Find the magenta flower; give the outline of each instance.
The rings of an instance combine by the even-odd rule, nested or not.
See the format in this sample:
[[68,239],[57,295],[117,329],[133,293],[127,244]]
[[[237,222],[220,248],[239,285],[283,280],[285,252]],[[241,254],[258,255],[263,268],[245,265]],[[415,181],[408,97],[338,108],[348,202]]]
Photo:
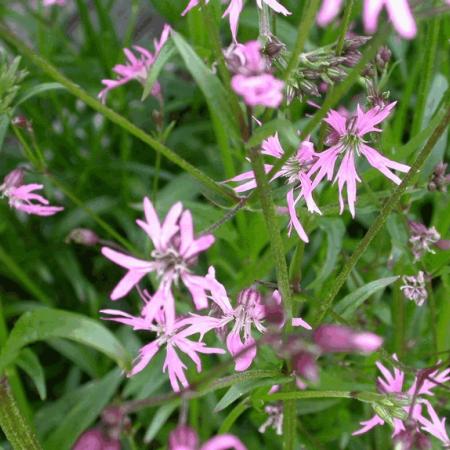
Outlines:
[[[237,31],[239,23],[239,18],[243,8],[243,0],[230,0],[229,6],[224,13],[223,17],[229,16],[230,27],[234,42],[237,41]],[[276,0],[256,0],[257,6],[262,10],[263,3],[268,5],[272,9],[276,12],[285,15],[290,15],[291,13],[282,5]],[[200,0],[190,0],[186,8],[182,13],[183,16],[193,8],[200,4]],[[206,5],[210,0],[205,0]]]
[[82,434],[73,446],[72,450],[120,450],[121,448],[120,439],[113,439],[105,435],[101,428],[96,427],[88,430]]
[[[251,288],[242,290],[238,295],[237,306],[233,308],[223,285],[216,280],[214,270],[211,266],[206,277],[210,284],[211,299],[217,307],[217,311],[213,311],[213,315],[207,316],[192,315],[188,320],[191,324],[190,329],[194,332],[199,332],[203,335],[213,329],[227,330],[227,325],[232,324],[232,328],[226,339],[227,348],[235,360],[235,371],[244,371],[248,369],[256,356],[257,350],[256,342],[252,335],[253,325],[262,335],[266,330],[264,323],[266,310],[259,292]],[[311,328],[306,322],[299,318],[294,318],[292,326],[302,326],[309,329]],[[276,290],[274,296],[276,301],[281,298]]]
[[198,353],[210,354],[215,353],[220,354],[225,353],[223,349],[207,347],[205,343],[190,340],[189,337],[199,332],[187,326],[191,323],[186,319],[174,319],[173,324],[167,321],[162,309],[158,310],[156,314],[150,312],[154,299],[145,291],[140,295],[145,304],[139,317],[134,316],[120,310],[108,309],[99,311],[108,316],[102,318],[130,326],[135,330],[148,331],[156,333],[156,339],[140,349],[137,362],[132,369],[129,376],[133,376],[144,369],[161,348],[165,348],[166,356],[163,368],[163,373],[167,370],[172,389],[176,392],[180,391],[180,385],[186,389],[189,385],[185,373],[186,367],[178,355],[177,351],[184,353],[195,363],[198,373],[202,370],[201,361]]
[[331,182],[337,160],[342,155],[340,166],[334,178],[338,182],[339,192],[340,214],[344,209],[344,203],[342,192],[345,185],[347,186],[347,201],[351,214],[355,216],[356,190],[357,182],[361,181],[357,173],[355,163],[355,157],[363,155],[371,166],[378,170],[395,183],[400,185],[401,179],[390,170],[394,169],[405,173],[409,171],[409,166],[390,160],[371,147],[367,145],[364,136],[369,133],[382,131],[374,126],[383,121],[391,112],[396,103],[394,102],[383,108],[375,107],[365,112],[358,105],[356,117],[347,118],[335,110],[331,110],[325,120],[332,128],[326,143],[332,147],[316,155],[318,158],[307,174],[311,177],[315,175],[312,185],[311,191],[326,177]]
[[[390,20],[396,30],[402,38],[410,39],[416,36],[417,30],[416,24],[409,5],[408,0],[364,0],[363,17],[363,21],[365,29],[368,33],[373,33],[377,30],[378,21],[381,11],[385,7]],[[343,0],[324,0],[321,8],[318,14],[317,19],[318,24],[322,26],[328,25],[339,13],[343,4]]]
[[66,0],[43,0],[43,6],[50,6],[55,5],[64,6],[66,2]]
[[[138,54],[138,58],[130,49],[125,48],[124,52],[128,63],[114,66],[113,71],[117,74],[118,78],[114,80],[103,79],[102,82],[106,87],[97,96],[105,103],[108,92],[133,80],[137,81],[144,85],[148,77],[149,70],[154,63],[161,49],[167,40],[171,31],[171,27],[166,24],[163,29],[161,36],[159,40],[154,40],[155,53],[153,54],[145,48],[138,46],[133,47]],[[161,91],[159,83],[157,82],[153,85],[151,93],[155,96],[159,96]]]
[[236,437],[230,434],[224,434],[213,437],[201,446],[200,447],[198,435],[195,430],[185,425],[180,425],[169,434],[169,441],[168,450],[246,450],[246,448],[242,442]]
[[161,307],[164,307],[167,322],[172,323],[175,316],[175,309],[171,290],[173,283],[177,284],[180,280],[190,292],[197,309],[207,307],[207,299],[205,291],[210,286],[204,277],[192,274],[190,268],[197,260],[198,255],[209,248],[214,242],[214,237],[210,234],[194,239],[192,215],[189,210],[183,210],[182,204],[178,202],[170,209],[162,225],[149,198],[144,198],[144,205],[145,221],[137,219],[137,224],[145,231],[153,243],[154,249],[151,253],[152,260],[142,260],[119,252],[107,247],[102,248],[103,255],[115,263],[127,269],[127,273],[121,280],[111,293],[111,299],[116,300],[128,294],[133,287],[148,273],[156,273],[160,280],[160,285],[150,304],[147,309],[148,319],[151,320]]
[[[284,178],[289,188],[286,197],[287,206],[290,218],[289,229],[289,235],[293,227],[303,241],[308,242],[309,240],[298,218],[296,211],[296,206],[300,199],[304,198],[309,211],[315,213],[321,214],[312,196],[311,181],[307,173],[316,161],[318,155],[314,150],[313,144],[309,141],[304,141],[300,145],[296,153],[287,160],[280,170],[271,178],[271,182],[279,178]],[[279,159],[283,158],[284,152],[278,137],[277,133],[263,142],[262,147],[262,154]],[[236,193],[246,192],[257,187],[253,170],[241,174],[227,181],[239,182],[243,181],[244,183],[234,189]],[[266,173],[269,173],[274,166],[266,163],[265,168]]]
[[18,210],[32,215],[47,216],[53,215],[63,210],[63,207],[49,205],[49,201],[41,195],[35,193],[36,190],[41,190],[44,186],[40,184],[23,184],[23,169],[15,169],[4,178],[3,183],[0,187],[0,197],[4,197],[8,198],[9,206]]
[[[377,367],[382,372],[382,377],[377,377],[378,390],[382,393],[396,394],[403,399],[406,397],[411,399],[415,398],[415,403],[407,406],[403,408],[409,417],[409,423],[423,423],[422,406],[427,400],[421,397],[425,395],[433,396],[432,390],[438,385],[450,381],[450,368],[444,370],[440,372],[437,370],[430,372],[426,378],[419,374],[416,376],[412,385],[407,391],[403,391],[405,373],[395,366],[392,374],[381,362],[376,362]],[[384,425],[384,421],[379,415],[374,415],[371,419],[361,422],[362,427],[352,434],[357,435],[365,433],[376,426]],[[393,436],[396,436],[407,429],[407,424],[398,418],[393,418],[394,429]],[[393,359],[397,359],[396,354]]]

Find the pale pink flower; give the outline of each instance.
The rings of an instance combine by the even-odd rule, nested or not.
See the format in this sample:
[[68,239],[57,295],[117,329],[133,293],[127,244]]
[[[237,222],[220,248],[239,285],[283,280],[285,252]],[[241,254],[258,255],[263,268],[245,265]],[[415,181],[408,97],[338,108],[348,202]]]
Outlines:
[[[388,16],[395,29],[403,38],[409,39],[414,38],[417,32],[417,28],[408,0],[364,0],[363,15],[363,21],[365,29],[368,33],[373,33],[376,31],[380,14],[383,8],[386,8]],[[328,24],[337,17],[343,5],[343,0],[324,0],[317,16],[317,21],[319,25],[324,26]]]
[[198,435],[195,430],[188,426],[184,425],[180,425],[169,434],[169,441],[168,450],[246,450],[246,448],[242,442],[235,436],[230,434],[221,434],[210,439],[202,445],[200,446]]
[[[378,390],[382,393],[396,394],[402,399],[411,399],[415,398],[415,403],[402,408],[409,415],[409,423],[413,423],[421,422],[423,418],[422,413],[422,405],[427,400],[421,397],[425,395],[433,396],[432,389],[439,385],[450,381],[450,368],[440,371],[431,371],[427,368],[428,375],[426,378],[419,372],[410,388],[404,391],[404,381],[405,375],[403,371],[395,367],[392,373],[380,362],[376,362],[377,367],[382,372],[382,377],[377,377]],[[371,419],[361,422],[362,427],[353,433],[353,435],[359,435],[365,433],[376,426],[384,425],[384,421],[379,415],[374,415]],[[393,418],[394,429],[393,436],[396,436],[407,429],[406,424],[398,418]],[[393,358],[397,360],[396,354]]]
[[[347,186],[347,201],[351,214],[355,216],[356,190],[357,182],[361,181],[356,170],[355,157],[364,156],[370,165],[382,173],[396,184],[401,184],[401,179],[390,170],[393,169],[405,173],[409,171],[409,166],[388,159],[366,143],[364,136],[369,133],[382,131],[374,126],[383,121],[391,112],[396,103],[394,102],[383,108],[375,107],[365,112],[358,105],[356,117],[347,118],[335,110],[331,110],[325,120],[332,128],[330,135],[326,143],[332,147],[316,155],[318,158],[307,174],[311,178],[315,175],[312,185],[311,190],[315,189],[320,182],[326,177],[330,182],[333,178],[338,182],[339,193],[340,213],[344,211],[344,202],[342,192],[345,185]],[[336,163],[339,157],[343,157],[335,177],[334,172]]]
[[144,205],[145,221],[137,219],[137,224],[145,231],[153,243],[154,249],[151,253],[152,260],[142,260],[122,253],[107,247],[102,248],[102,254],[115,263],[128,270],[126,274],[111,293],[111,299],[116,300],[128,294],[133,287],[137,285],[144,276],[149,273],[156,273],[160,280],[160,285],[157,292],[154,296],[148,310],[150,320],[162,306],[165,310],[166,319],[169,323],[173,322],[175,308],[171,291],[172,285],[181,281],[190,292],[196,307],[199,309],[207,306],[207,299],[205,291],[209,285],[205,278],[191,273],[190,267],[195,264],[200,253],[208,249],[214,242],[214,238],[211,234],[204,235],[196,239],[194,235],[192,216],[189,210],[183,210],[182,204],[178,202],[170,209],[162,225],[149,198],[144,198]]
[[[142,47],[138,46],[133,47],[138,54],[138,57],[129,49],[125,48],[124,52],[127,60],[126,64],[119,64],[114,66],[113,70],[119,78],[113,80],[105,79],[101,81],[106,87],[97,96],[105,103],[108,92],[133,80],[137,81],[144,85],[148,77],[149,72],[161,49],[169,37],[172,28],[166,24],[163,29],[161,36],[159,40],[154,39],[155,54]],[[158,82],[155,82],[152,88],[152,95],[156,96],[160,96],[160,86]]]
[[411,245],[415,263],[416,262],[419,261],[426,252],[434,254],[435,252],[432,247],[434,245],[438,245],[441,237],[434,226],[430,228],[428,228],[424,225],[420,223],[412,221],[409,221],[410,238],[409,241]]
[[8,198],[9,206],[18,210],[32,215],[47,216],[53,215],[63,210],[63,207],[49,205],[49,201],[41,195],[35,193],[36,190],[41,190],[44,186],[41,184],[23,184],[23,169],[15,169],[4,178],[2,185],[0,185],[0,197],[4,197]]
[[154,302],[152,297],[145,291],[140,295],[145,304],[139,317],[137,317],[120,310],[109,309],[101,310],[101,313],[107,315],[104,319],[118,322],[130,326],[135,330],[143,330],[156,333],[156,339],[148,344],[144,345],[139,351],[139,358],[128,376],[132,376],[143,370],[150,362],[160,349],[165,348],[166,356],[163,368],[163,373],[167,370],[172,389],[176,392],[180,391],[180,385],[186,389],[189,385],[185,373],[186,367],[178,355],[177,351],[184,353],[195,363],[198,373],[202,370],[201,361],[198,353],[210,354],[214,353],[219,354],[225,353],[223,349],[208,347],[202,342],[192,341],[189,337],[199,332],[187,326],[191,323],[186,319],[175,319],[172,325],[168,323],[161,308],[155,314],[149,312]]
[[[314,150],[313,144],[309,141],[304,141],[300,145],[295,154],[289,158],[279,171],[271,178],[270,182],[283,177],[289,187],[286,197],[287,206],[290,218],[289,229],[289,235],[293,227],[303,241],[308,242],[308,237],[298,218],[296,211],[296,206],[300,199],[304,198],[309,212],[321,214],[321,213],[312,196],[311,181],[307,173],[316,161],[318,155]],[[284,150],[281,146],[277,132],[275,135],[265,140],[262,145],[262,154],[278,159],[281,159],[284,155]],[[253,170],[241,174],[227,181],[238,182],[244,182],[234,189],[236,193],[246,192],[257,187]],[[267,174],[272,170],[274,164],[265,164],[265,170]]]
[[[264,323],[266,310],[259,292],[251,288],[242,290],[238,295],[237,306],[233,308],[224,286],[216,280],[214,270],[211,266],[206,277],[210,284],[209,290],[211,294],[210,298],[218,308],[217,311],[213,311],[213,315],[207,316],[192,315],[190,319],[192,332],[200,332],[202,335],[213,329],[219,329],[226,330],[228,325],[232,323],[232,328],[226,339],[227,348],[235,360],[235,371],[244,371],[248,369],[256,356],[257,350],[256,342],[252,335],[252,326],[263,335],[266,330]],[[300,318],[294,318],[292,326],[302,326],[309,329],[312,327]],[[276,290],[274,296],[276,301],[281,298]]]
[[428,293],[426,288],[425,279],[425,274],[423,271],[419,271],[417,275],[409,276],[403,276],[402,279],[405,284],[400,287],[400,289],[403,293],[406,298],[415,302],[418,306],[422,306],[428,297]]
[[[224,11],[223,17],[229,16],[230,27],[234,42],[237,41],[237,31],[239,23],[239,18],[243,8],[243,0],[229,0],[230,2],[228,8]],[[290,15],[291,13],[280,3],[276,0],[256,0],[257,5],[261,10],[264,4],[262,3],[266,4],[277,13],[280,13],[284,15]],[[200,0],[190,0],[186,8],[182,13],[183,16],[193,8],[200,4]],[[206,5],[210,0],[205,0]]]
[[261,433],[265,433],[268,428],[273,428],[276,434],[280,436],[282,435],[283,424],[284,416],[283,405],[284,404],[280,403],[275,405],[268,405],[264,407],[264,411],[268,416],[266,420],[257,430]]

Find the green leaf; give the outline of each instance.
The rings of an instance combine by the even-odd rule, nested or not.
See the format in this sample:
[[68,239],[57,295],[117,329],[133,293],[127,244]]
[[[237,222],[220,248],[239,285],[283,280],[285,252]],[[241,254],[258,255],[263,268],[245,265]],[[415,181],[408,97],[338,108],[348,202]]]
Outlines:
[[25,348],[26,349],[22,349],[16,361],[17,366],[19,367],[30,377],[34,384],[41,400],[45,400],[47,392],[46,390],[45,375],[43,368],[39,360],[35,354],[29,349]]
[[64,415],[60,417],[57,428],[49,435],[44,444],[45,450],[67,450],[71,449],[79,435],[91,425],[110,401],[117,389],[122,378],[119,369],[115,369],[109,373],[102,379],[93,383],[84,394]]
[[3,144],[9,125],[9,120],[7,114],[4,114],[0,115],[0,151],[2,150]]
[[160,407],[156,412],[144,436],[144,443],[148,444],[152,442],[152,441],[156,436],[159,431],[173,412],[178,406],[176,403],[169,403]]
[[256,381],[254,380],[250,380],[235,384],[236,385],[231,386],[214,408],[214,412],[219,412],[226,408],[235,401],[241,397],[245,394],[253,390],[257,387],[268,386],[272,386],[276,384],[281,384],[286,383],[292,381],[292,377],[280,377],[276,378],[273,378]]
[[11,332],[0,355],[0,371],[2,371],[17,358],[22,348],[32,343],[53,338],[63,338],[70,339],[91,347],[105,354],[117,362],[121,368],[127,370],[130,365],[130,358],[123,346],[107,328],[97,321],[75,313],[49,308],[42,308],[25,313],[19,318]]
[[334,270],[342,249],[343,239],[347,230],[341,218],[321,218],[319,222],[319,227],[323,229],[327,236],[327,250],[325,262],[322,266],[314,281],[307,288],[312,288],[323,285],[322,284]]
[[153,64],[151,68],[144,86],[144,89],[141,100],[145,100],[151,92],[152,88],[164,66],[172,57],[175,54],[176,50],[172,41],[168,40],[164,45],[161,50]]
[[20,96],[15,104],[15,108],[16,107],[33,97],[42,93],[54,90],[65,89],[63,85],[57,82],[47,82],[49,83],[44,83],[34,86],[27,90]]
[[237,125],[233,119],[234,117],[230,108],[226,91],[222,84],[219,80],[203,62],[192,48],[180,34],[173,32],[172,37],[180,55],[184,61],[187,68],[202,91],[205,97],[209,107],[217,116],[227,129],[229,134],[236,139],[240,139]]
[[379,290],[395,282],[400,277],[396,276],[384,278],[368,283],[355,291],[344,297],[334,308],[335,312],[339,314],[346,319],[349,319],[358,307],[362,305],[369,297]]
[[295,128],[289,120],[283,119],[274,119],[264,124],[260,127],[255,128],[254,132],[246,144],[246,148],[250,149],[257,146],[264,140],[278,132],[282,135],[284,135],[289,142],[290,145],[294,146],[298,145],[299,141]]

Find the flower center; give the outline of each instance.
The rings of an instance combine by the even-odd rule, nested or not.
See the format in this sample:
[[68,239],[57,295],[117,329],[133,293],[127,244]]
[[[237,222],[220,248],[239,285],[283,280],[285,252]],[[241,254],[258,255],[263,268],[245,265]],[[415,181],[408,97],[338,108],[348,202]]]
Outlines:
[[157,273],[160,277],[170,272],[174,275],[175,280],[177,280],[182,272],[184,272],[188,270],[186,262],[176,249],[170,246],[165,252],[161,252],[157,250],[152,251],[151,255],[155,261],[158,265],[157,269]]

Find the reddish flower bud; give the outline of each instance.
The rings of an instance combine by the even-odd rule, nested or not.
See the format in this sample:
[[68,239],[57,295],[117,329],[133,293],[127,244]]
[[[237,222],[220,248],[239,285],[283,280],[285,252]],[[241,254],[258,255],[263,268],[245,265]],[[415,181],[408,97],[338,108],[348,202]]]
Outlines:
[[179,426],[170,433],[169,440],[169,450],[197,450],[199,446],[199,442],[197,434],[193,428],[186,426]]
[[293,370],[295,374],[306,380],[314,383],[319,380],[319,374],[318,367],[316,362],[316,358],[310,353],[305,351],[303,351],[296,354],[293,358]]
[[314,342],[320,347],[323,352],[355,352],[370,353],[375,351],[381,346],[383,341],[381,337],[369,332],[357,332],[349,328],[337,325],[323,325],[314,331],[313,338]]
[[76,243],[82,245],[89,246],[93,246],[99,243],[99,237],[92,230],[81,228],[76,228],[69,233],[65,240],[66,243]]
[[102,432],[100,428],[92,428],[83,433],[77,441],[72,449],[73,450],[121,450],[120,440],[116,439],[110,439],[105,436]]

